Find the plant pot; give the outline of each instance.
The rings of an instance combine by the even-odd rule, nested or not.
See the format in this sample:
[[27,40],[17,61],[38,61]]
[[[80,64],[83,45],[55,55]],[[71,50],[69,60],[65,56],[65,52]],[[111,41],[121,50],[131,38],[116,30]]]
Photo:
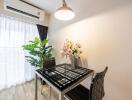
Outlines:
[[51,69],[55,68],[56,62],[55,61],[55,57],[51,57],[53,58],[46,58],[44,61],[43,66],[43,70],[47,69]]

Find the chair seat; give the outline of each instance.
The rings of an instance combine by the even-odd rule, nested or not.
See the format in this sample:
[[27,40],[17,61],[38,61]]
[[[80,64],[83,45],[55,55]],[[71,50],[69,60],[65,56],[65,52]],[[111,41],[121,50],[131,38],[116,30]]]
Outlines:
[[78,86],[66,93],[65,96],[70,100],[89,100],[89,94],[90,94],[88,89],[81,85],[78,85]]

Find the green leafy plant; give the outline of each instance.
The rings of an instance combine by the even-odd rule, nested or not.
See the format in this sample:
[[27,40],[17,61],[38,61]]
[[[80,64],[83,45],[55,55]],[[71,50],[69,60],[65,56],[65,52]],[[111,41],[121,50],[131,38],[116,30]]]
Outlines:
[[48,41],[49,40],[45,39],[42,41],[40,41],[38,37],[35,37],[33,41],[29,41],[29,43],[22,46],[24,50],[28,51],[29,55],[30,56],[25,56],[27,61],[33,66],[35,67],[42,68],[43,66],[44,60],[52,57],[52,46],[46,46],[48,42]]

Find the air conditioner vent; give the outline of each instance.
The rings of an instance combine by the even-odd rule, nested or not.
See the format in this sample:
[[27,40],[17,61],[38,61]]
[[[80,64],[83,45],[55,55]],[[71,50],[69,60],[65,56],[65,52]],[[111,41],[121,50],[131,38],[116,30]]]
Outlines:
[[26,12],[19,10],[9,6],[7,6],[6,5],[7,9],[18,12],[19,13],[27,15],[31,17],[33,17],[39,19],[39,17]]

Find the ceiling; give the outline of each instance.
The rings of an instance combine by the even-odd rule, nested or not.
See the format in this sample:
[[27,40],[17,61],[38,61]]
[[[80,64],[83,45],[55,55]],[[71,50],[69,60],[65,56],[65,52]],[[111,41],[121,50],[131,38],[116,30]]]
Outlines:
[[[112,10],[121,6],[125,5],[130,4],[131,1],[132,3],[132,0],[113,0],[115,1],[111,0],[66,0],[67,3],[69,7],[71,7],[76,14],[76,16],[83,16],[79,14],[83,12],[85,12],[84,17],[86,17],[98,14],[99,13],[101,13]],[[62,0],[24,0],[26,1],[45,10],[49,13],[51,13],[55,12],[57,8],[59,8],[62,4]]]
[[[39,7],[46,10],[47,12],[51,13],[55,11],[60,5],[61,7],[62,1],[63,0],[24,0]],[[68,0],[71,1],[73,0]],[[68,3],[69,3],[69,2],[68,1]]]

